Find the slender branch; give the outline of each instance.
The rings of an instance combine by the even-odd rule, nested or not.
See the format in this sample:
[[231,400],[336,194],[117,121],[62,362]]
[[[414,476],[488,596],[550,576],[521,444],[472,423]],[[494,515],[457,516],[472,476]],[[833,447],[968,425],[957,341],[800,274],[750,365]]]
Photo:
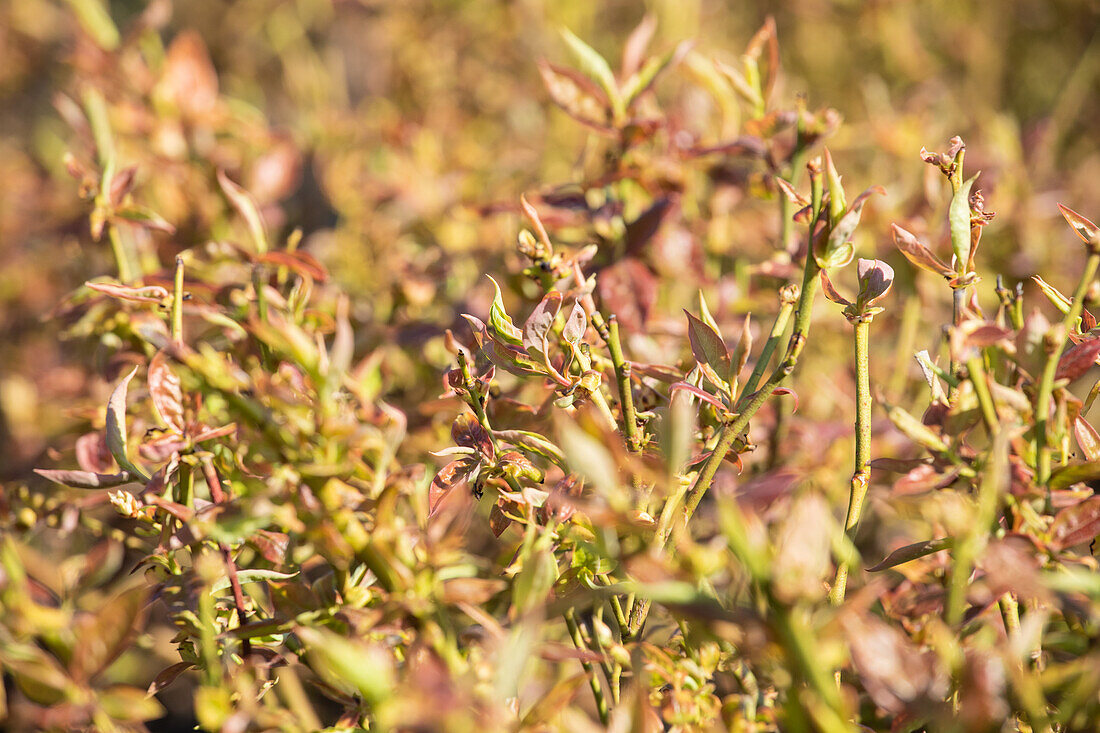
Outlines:
[[[238,570],[230,548],[226,542],[219,542],[218,546],[223,558],[232,590],[235,604],[238,615],[238,624],[242,625],[248,622],[248,615],[244,598],[243,589],[238,576]],[[215,505],[225,503],[226,497],[221,481],[213,464],[212,456],[204,455],[201,459],[202,470]],[[242,647],[242,657],[247,659],[251,654],[251,644],[249,638],[245,637],[241,639]]]
[[[872,406],[869,375],[869,320],[859,320],[854,325],[854,347],[857,381],[856,379],[855,465],[851,483],[849,501],[844,528],[845,533],[850,540],[854,540],[855,531],[861,517],[870,477],[871,410]],[[834,605],[840,605],[844,600],[850,563],[843,559],[838,565],[835,580],[829,594],[829,600]]]
[[[1049,352],[1036,396],[1035,413],[1036,418],[1035,437],[1038,458],[1037,465],[1036,483],[1041,487],[1047,487],[1051,476],[1052,446],[1050,423],[1050,405],[1057,368],[1071,329],[1075,329],[1082,313],[1085,296],[1100,267],[1100,252],[1093,252],[1089,255],[1086,265],[1060,329],[1053,343],[1049,345]],[[1050,493],[1048,488],[1047,495],[1047,509],[1050,510]]]
[[631,364],[625,358],[622,349],[617,318],[613,314],[605,321],[599,311],[593,311],[591,317],[593,325],[606,343],[611,356],[618,388],[624,430],[628,449],[638,453],[641,449],[643,438],[636,414],[631,384]]
[[[581,665],[585,672],[596,703],[597,711],[601,722],[605,727],[609,721],[609,709],[607,700],[604,694],[594,667],[590,662],[581,659]],[[570,607],[563,614],[571,639],[578,650],[589,651],[576,621],[574,610]]]
[[171,314],[171,336],[174,344],[182,346],[183,340],[182,311],[182,304],[184,297],[184,264],[182,256],[177,256],[175,263],[174,287]]

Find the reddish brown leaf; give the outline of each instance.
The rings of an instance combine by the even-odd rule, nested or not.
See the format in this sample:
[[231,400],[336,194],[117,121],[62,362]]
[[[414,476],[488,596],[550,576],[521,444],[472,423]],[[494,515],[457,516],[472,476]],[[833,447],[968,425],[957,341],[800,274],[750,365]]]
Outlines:
[[889,555],[876,565],[867,568],[867,572],[877,572],[894,567],[949,548],[953,545],[953,538],[946,537],[910,544],[892,551]]
[[449,463],[439,470],[432,482],[429,489],[429,515],[434,514],[440,502],[453,488],[466,480],[472,467],[467,460],[457,460]]
[[55,483],[74,488],[87,489],[111,488],[138,480],[126,471],[113,474],[103,474],[86,471],[68,470],[34,469],[35,473]]
[[1100,534],[1100,496],[1093,496],[1061,511],[1056,515],[1050,530],[1050,539],[1049,546],[1055,552],[1080,544],[1091,541]]
[[104,474],[113,472],[115,464],[102,432],[94,432],[83,435],[77,439],[75,446],[75,452],[78,464],[83,471]]
[[1100,337],[1096,337],[1081,342],[1066,351],[1059,360],[1055,379],[1066,379],[1073,381],[1083,376],[1097,362],[1097,358],[1100,353]]
[[696,397],[713,405],[722,411],[726,410],[725,406],[719,398],[697,387],[686,382],[679,382],[670,386],[670,394],[679,391],[685,391]]
[[487,461],[492,461],[495,455],[495,451],[492,439],[488,433],[478,422],[476,417],[468,412],[459,415],[453,423],[451,432],[452,438],[457,445],[471,448],[479,452]]
[[930,250],[918,241],[915,236],[895,224],[892,227],[895,244],[902,253],[910,262],[919,267],[933,273],[949,279],[955,276],[953,269],[945,263]]
[[180,379],[172,370],[164,350],[159,350],[150,362],[148,373],[148,384],[152,401],[161,419],[170,429],[181,434],[185,432],[182,389]]
[[147,690],[147,695],[153,695],[161,691],[169,686],[185,671],[195,666],[192,662],[179,662],[166,668],[160,672],[149,686]]
[[589,79],[575,71],[541,61],[538,64],[539,71],[551,99],[556,105],[573,118],[596,131],[609,135],[613,129],[607,124],[609,109],[607,98],[603,91]]
[[1078,444],[1087,460],[1091,462],[1100,460],[1100,435],[1092,425],[1082,417],[1077,417],[1074,426],[1074,433]]

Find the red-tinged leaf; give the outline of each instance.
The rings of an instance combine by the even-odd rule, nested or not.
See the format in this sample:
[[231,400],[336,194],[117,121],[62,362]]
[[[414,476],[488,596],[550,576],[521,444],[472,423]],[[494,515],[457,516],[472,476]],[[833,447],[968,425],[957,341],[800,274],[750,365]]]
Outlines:
[[665,383],[670,384],[682,380],[684,376],[680,371],[668,366],[655,364],[648,364],[636,362],[631,362],[632,371],[636,374],[652,378]]
[[1075,484],[1100,478],[1100,461],[1086,461],[1088,462],[1075,463],[1055,468],[1049,483],[1050,490],[1055,491],[1067,488]]
[[147,695],[150,696],[157,694],[171,685],[182,673],[195,666],[192,662],[178,662],[162,670],[154,679],[147,690]]
[[125,471],[113,474],[105,474],[79,470],[68,470],[34,469],[35,473],[44,478],[55,483],[73,488],[86,489],[95,489],[112,488],[139,480]]
[[489,521],[490,528],[495,537],[499,538],[503,533],[511,524],[513,520],[507,515],[499,502],[494,504],[490,512]]
[[913,264],[925,270],[941,276],[947,279],[955,278],[955,273],[951,267],[945,263],[924,245],[920,243],[914,235],[894,224],[892,227],[895,244],[904,256]]
[[586,312],[578,299],[575,303],[564,323],[562,331],[562,336],[566,341],[575,346],[578,344],[583,337],[587,329],[588,319]]
[[694,396],[713,405],[721,411],[725,411],[727,409],[720,398],[686,382],[679,382],[670,386],[670,394],[680,391],[685,391]]
[[78,464],[84,471],[103,474],[112,473],[115,466],[114,462],[106,443],[104,434],[100,432],[91,432],[81,436],[75,443],[75,452]]
[[551,328],[561,307],[563,296],[561,292],[556,290],[548,292],[532,312],[524,324],[522,344],[529,352],[545,354],[547,349],[547,335]]
[[1049,547],[1055,552],[1080,544],[1088,542],[1100,535],[1100,496],[1093,496],[1077,504],[1062,510],[1055,517],[1051,526]]
[[429,489],[429,516],[434,514],[441,501],[451,490],[465,481],[473,467],[467,460],[457,460],[449,463],[439,470],[432,482]]
[[232,423],[216,428],[211,428],[205,425],[201,425],[194,429],[194,433],[191,440],[196,443],[204,442],[212,439],[226,436],[235,432],[237,428],[236,423]]
[[857,263],[857,274],[860,285],[859,301],[866,305],[873,305],[889,291],[895,276],[893,269],[886,263],[880,260],[860,258]]
[[801,209],[810,206],[810,201],[804,196],[798,193],[789,182],[781,178],[777,177],[774,179],[777,186],[790,202]]
[[1063,354],[1059,361],[1055,378],[1073,381],[1085,375],[1092,366],[1097,363],[1097,358],[1100,354],[1100,336],[1083,341],[1069,349]]
[[129,301],[138,302],[154,303],[159,304],[169,297],[169,293],[164,287],[156,286],[131,287],[112,283],[86,282],[85,284],[88,288],[107,295]]
[[700,319],[685,310],[689,322],[688,334],[692,352],[698,363],[710,365],[722,380],[729,380],[732,365],[732,361],[727,346],[719,333]]
[[286,553],[289,547],[289,536],[284,533],[260,529],[248,539],[250,544],[257,548],[265,560],[277,566],[282,565],[286,558]]
[[878,572],[953,547],[954,538],[946,537],[907,545],[892,552],[878,564],[867,568],[867,572]]
[[281,267],[285,267],[299,275],[307,277],[318,283],[326,282],[329,277],[328,271],[317,259],[307,252],[299,250],[292,252],[281,250],[275,250],[262,253],[252,259],[256,262],[270,264]]
[[476,417],[468,411],[459,415],[454,422],[451,429],[452,438],[457,445],[471,448],[477,451],[488,461],[492,461],[495,455],[495,451],[492,439],[488,432],[479,424]]
[[832,302],[847,307],[853,304],[848,300],[839,294],[825,270],[822,270],[819,275],[822,291],[826,298]]
[[191,508],[169,500],[157,495],[147,493],[142,497],[146,503],[153,505],[163,510],[183,523],[188,523],[194,518],[195,512]]
[[780,388],[777,388],[772,391],[772,396],[781,396],[788,395],[794,397],[794,406],[792,412],[798,412],[799,400],[797,393],[793,389],[785,387]]
[[605,134],[611,134],[614,129],[607,124],[610,109],[606,94],[592,81],[580,73],[542,61],[538,65],[539,71],[551,100],[561,109],[576,120],[596,131]]
[[1074,432],[1078,444],[1087,460],[1091,462],[1100,460],[1100,435],[1092,425],[1082,417],[1078,416],[1075,421]]
[[632,30],[623,46],[620,68],[622,75],[628,78],[634,75],[641,67],[645,57],[645,53],[657,29],[657,17],[652,13],[646,13],[636,27]]
[[171,429],[180,434],[185,433],[185,423],[181,382],[179,378],[173,371],[164,350],[159,350],[150,362],[148,373],[148,384],[153,404],[162,421]]
[[1100,228],[1091,221],[1073,210],[1059,203],[1058,207],[1064,217],[1081,239],[1087,243],[1096,238],[1100,238]]
[[130,166],[115,174],[110,182],[108,194],[108,199],[111,207],[116,208],[120,206],[125,196],[131,192],[135,183],[137,168],[136,166]]

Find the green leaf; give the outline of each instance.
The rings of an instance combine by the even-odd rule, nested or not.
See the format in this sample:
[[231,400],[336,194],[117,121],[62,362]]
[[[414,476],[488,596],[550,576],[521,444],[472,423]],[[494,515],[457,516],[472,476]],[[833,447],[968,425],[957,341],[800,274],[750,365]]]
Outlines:
[[558,575],[558,567],[553,554],[546,548],[532,546],[530,551],[523,560],[523,566],[513,584],[513,606],[521,614],[543,604]]
[[129,472],[142,482],[147,482],[150,478],[129,460],[127,448],[126,415],[126,404],[128,384],[137,372],[136,365],[131,371],[117,386],[110,396],[107,407],[105,432],[107,446],[119,467],[124,471]]
[[847,209],[846,199],[841,179],[834,165],[830,152],[827,148],[823,151],[826,170],[826,178],[829,203],[830,221],[835,227]]
[[374,706],[390,698],[394,684],[394,672],[392,660],[381,648],[345,638],[325,629],[298,627],[295,632],[309,648],[310,666],[327,682],[338,688],[356,692],[369,704]]
[[623,104],[626,109],[643,93],[650,88],[660,74],[683,59],[690,50],[692,45],[692,41],[684,41],[661,56],[649,58],[638,72],[633,75],[624,83],[622,91]]
[[[239,571],[237,574],[239,582],[243,585],[250,583],[277,580],[285,580],[297,576],[299,572],[286,573],[265,569],[248,569]],[[231,583],[229,577],[225,576],[216,581],[210,588],[210,592],[213,594],[230,587]]]
[[549,460],[563,469],[568,470],[563,452],[546,437],[534,432],[522,430],[500,430],[493,432],[497,437],[506,441],[525,452],[534,454]]
[[1049,484],[1050,490],[1055,491],[1067,488],[1075,484],[1100,478],[1100,461],[1088,461],[1086,462],[1076,463],[1060,467],[1053,472]]
[[500,287],[494,278],[488,276],[494,287],[495,292],[489,315],[489,326],[497,337],[511,346],[523,349],[523,333],[515,325],[506,311],[503,301]]
[[613,73],[607,61],[596,51],[567,28],[562,28],[561,33],[563,38],[578,62],[582,71],[600,85],[610,101],[616,121],[621,121],[625,114],[625,106],[619,89]]
[[964,275],[969,259],[971,243],[971,211],[969,199],[972,187],[980,172],[963,183],[952,199],[949,209],[949,217],[952,247],[955,258],[955,270],[960,275]]

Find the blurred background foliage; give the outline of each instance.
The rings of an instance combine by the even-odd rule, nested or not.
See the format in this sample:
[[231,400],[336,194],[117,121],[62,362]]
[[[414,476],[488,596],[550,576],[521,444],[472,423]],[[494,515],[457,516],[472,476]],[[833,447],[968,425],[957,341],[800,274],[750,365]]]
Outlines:
[[[480,272],[500,272],[513,250],[518,195],[583,179],[590,133],[549,103],[535,62],[569,59],[557,30],[565,25],[613,60],[646,10],[658,18],[655,49],[693,38],[698,58],[733,61],[768,12],[775,16],[781,47],[780,100],[804,93],[811,109],[828,103],[846,120],[829,144],[850,182],[883,185],[889,195],[875,205],[877,221],[905,219],[946,203],[932,170],[913,162],[921,145],[935,149],[954,133],[968,141],[970,170],[983,170],[982,189],[998,216],[987,232],[983,252],[1001,272],[1023,279],[1041,269],[1073,268],[1058,252],[1068,238],[1053,203],[1057,198],[1086,213],[1100,208],[1100,178],[1099,5],[1093,0],[974,2],[927,1],[725,3],[701,0],[578,2],[280,0],[168,3],[112,0],[109,11],[123,35],[153,27],[114,64],[94,40],[94,14],[80,15],[88,0],[6,0],[0,4],[0,321],[4,365],[1,381],[3,475],[19,476],[67,425],[65,401],[87,390],[72,353],[42,317],[79,283],[109,269],[109,251],[88,241],[86,214],[62,161],[73,139],[57,94],[78,100],[81,86],[102,84],[114,94],[113,123],[122,160],[139,165],[139,197],[179,229],[152,244],[166,254],[231,228],[214,179],[214,166],[225,168],[255,193],[273,229],[302,228],[306,247],[357,297],[354,313],[361,348],[383,348],[386,392],[402,406],[427,404],[446,360],[440,337],[461,312],[483,312],[489,292]],[[663,80],[657,94],[685,131],[709,143],[739,130],[737,113],[688,82],[690,63]],[[723,230],[712,228],[701,244],[721,257],[705,276],[712,283],[734,271],[738,253],[759,259],[775,229],[775,219],[750,206],[739,209]],[[885,256],[891,248],[882,226],[860,254]],[[427,417],[413,409],[414,427]]]
[[[483,274],[517,273],[523,265],[515,250],[521,192],[547,200],[572,194],[598,209],[599,186],[576,187],[600,175],[607,151],[592,133],[551,104],[536,62],[570,63],[559,29],[566,26],[615,63],[629,34],[648,11],[658,20],[654,48],[663,51],[692,38],[692,54],[656,85],[657,103],[670,122],[663,145],[670,150],[718,145],[745,133],[743,109],[714,89],[712,58],[733,63],[769,13],[776,19],[782,66],[773,98],[788,102],[803,94],[809,109],[834,107],[845,120],[828,142],[851,191],[882,184],[887,194],[869,205],[857,242],[861,257],[880,257],[898,266],[892,308],[877,320],[871,371],[891,396],[912,398],[913,351],[936,337],[916,341],[916,319],[903,316],[929,286],[894,251],[887,224],[892,221],[941,242],[948,198],[938,172],[918,161],[919,148],[942,149],[953,134],[966,139],[968,171],[983,170],[980,186],[996,218],[984,232],[982,266],[1020,282],[1039,272],[1067,292],[1080,271],[1079,251],[1054,204],[1059,200],[1094,218],[1100,207],[1100,4],[1093,0],[791,2],[502,0],[267,0],[107,3],[113,23],[103,23],[94,0],[0,0],[0,373],[0,480],[24,484],[32,467],[64,461],[123,369],[109,342],[61,338],[75,326],[70,296],[86,279],[115,273],[109,246],[92,238],[67,151],[86,169],[94,169],[97,148],[83,112],[89,89],[104,93],[115,147],[123,165],[137,165],[135,199],[174,225],[175,234],[131,231],[133,255],[154,275],[180,251],[248,236],[215,180],[222,168],[258,200],[273,242],[301,229],[301,248],[325,264],[336,283],[350,293],[357,355],[375,354],[381,379],[376,391],[409,419],[398,462],[432,464],[425,451],[441,446],[456,412],[440,381],[452,360],[444,345],[445,331],[468,334],[460,313],[486,314],[494,291]],[[760,301],[773,308],[774,294],[756,292],[748,274],[775,255],[779,227],[774,197],[758,169],[737,160],[683,166],[655,151],[646,162],[684,191],[645,258],[662,280],[649,315],[623,328],[629,351],[657,362],[666,342],[645,340],[644,333],[685,336],[681,311],[702,287],[718,320],[727,327]],[[854,381],[834,355],[847,352],[847,326],[835,308],[820,307],[837,336],[814,340],[799,370],[801,407],[783,437],[788,467],[832,486],[847,482]],[[562,207],[554,234],[578,245],[601,234]],[[19,559],[43,574],[75,548],[40,535],[40,556]],[[112,668],[109,678],[144,684],[149,672],[132,651]],[[504,297],[511,303],[534,294],[514,277]],[[887,432],[880,453],[887,454],[901,436]],[[929,307],[951,310],[938,294]],[[95,569],[73,566],[74,578]],[[979,289],[988,301],[993,279]]]

